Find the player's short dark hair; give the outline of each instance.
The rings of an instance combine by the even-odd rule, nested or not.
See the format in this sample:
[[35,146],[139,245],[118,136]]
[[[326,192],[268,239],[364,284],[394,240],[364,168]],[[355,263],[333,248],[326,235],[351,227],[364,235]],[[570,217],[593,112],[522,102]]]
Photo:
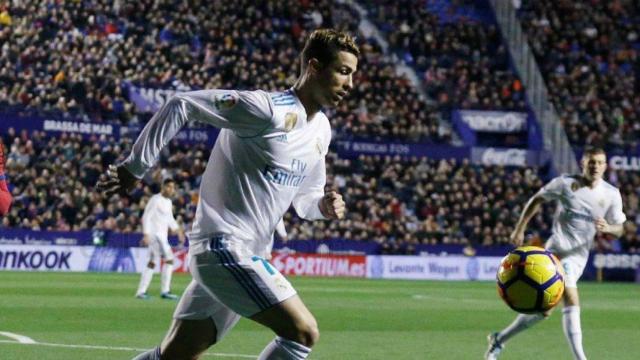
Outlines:
[[606,156],[606,153],[604,149],[600,147],[586,147],[583,153],[583,158],[585,157],[589,157],[595,155],[599,155],[601,154]]
[[308,62],[311,58],[315,58],[324,66],[329,64],[336,60],[340,51],[345,51],[353,54],[357,57],[360,53],[359,49],[355,42],[354,38],[344,32],[333,29],[318,29],[313,31],[307,40],[301,55],[302,61],[302,69],[304,70]]
[[167,178],[163,180],[162,185],[164,186],[169,184],[170,183],[174,183],[175,185],[176,181],[172,178]]

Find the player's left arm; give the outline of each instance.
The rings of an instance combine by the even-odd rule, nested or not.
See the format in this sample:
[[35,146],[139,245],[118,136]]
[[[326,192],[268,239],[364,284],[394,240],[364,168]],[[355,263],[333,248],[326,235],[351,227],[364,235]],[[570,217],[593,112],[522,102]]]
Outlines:
[[622,199],[619,191],[617,191],[609,208],[604,218],[597,218],[595,221],[596,228],[599,232],[613,235],[620,238],[624,233],[624,223],[626,220],[626,216],[622,210]]
[[335,191],[328,191],[319,202],[319,208],[324,217],[330,219],[342,219],[344,216],[346,210],[346,206],[341,194],[340,194]]
[[623,236],[624,232],[624,228],[623,223],[619,224],[610,224],[603,218],[599,218],[595,220],[597,230],[602,233],[611,234],[617,237]]
[[334,191],[324,192],[324,188],[326,183],[326,166],[323,158],[313,169],[302,184],[300,190],[293,201],[293,205],[297,213],[300,217],[308,220],[331,219],[340,219],[344,217],[346,207],[341,195]]

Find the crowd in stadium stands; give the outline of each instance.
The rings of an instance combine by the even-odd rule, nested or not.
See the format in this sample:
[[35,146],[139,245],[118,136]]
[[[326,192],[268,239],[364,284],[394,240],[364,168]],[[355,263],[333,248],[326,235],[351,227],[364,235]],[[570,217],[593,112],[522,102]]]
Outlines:
[[[413,66],[423,77],[427,93],[438,102],[438,108],[445,111],[451,109],[501,110],[527,110],[523,85],[510,66],[508,50],[502,41],[497,25],[483,22],[476,19],[462,18],[455,22],[443,23],[440,14],[427,8],[425,2],[412,0],[390,1],[377,1],[367,0],[362,2],[369,11],[372,19],[386,35],[390,45],[405,62]],[[472,8],[474,4],[461,4]]]
[[[94,186],[108,165],[120,160],[131,145],[131,140],[116,141],[103,136],[83,139],[81,135],[71,135],[63,134],[59,137],[47,137],[44,132],[35,131],[29,135],[26,131],[17,134],[11,130],[4,138],[10,150],[7,157],[8,178],[14,199],[9,214],[2,219],[2,226],[7,227],[46,230],[71,231],[93,229],[112,230],[127,233],[141,231],[140,221],[145,204],[149,197],[159,191],[158,185],[167,175],[175,178],[181,189],[181,194],[174,202],[177,211],[176,216],[181,222],[190,223],[195,213],[195,204],[197,200],[197,188],[209,151],[202,145],[176,149],[174,144],[170,144],[161,159],[160,166],[148,174],[145,183],[141,183],[128,197],[103,198],[95,192]],[[171,169],[169,174],[161,169]],[[182,169],[191,171],[188,175]]]
[[[345,220],[331,223],[301,223],[291,229],[290,238],[326,238],[337,237],[359,240],[369,239],[403,249],[410,248],[417,244],[469,244],[477,246],[487,246],[507,243],[509,235],[522,207],[528,198],[541,186],[542,182],[533,170],[507,169],[500,167],[480,167],[471,165],[468,161],[443,160],[439,161],[428,159],[369,156],[362,156],[353,160],[331,157],[332,178],[328,185],[338,189],[344,194],[349,211]],[[541,215],[534,221],[541,231],[548,231],[548,224]]]
[[[49,1],[13,2],[4,6],[5,21],[0,24],[0,104],[3,110],[29,114],[36,113],[94,121],[118,121],[125,124],[143,122],[151,115],[141,113],[129,99],[129,84],[153,88],[167,88],[181,90],[212,88],[255,89],[285,89],[291,86],[299,70],[297,54],[309,29],[319,27],[340,27],[357,34],[358,16],[349,7],[329,1],[261,1],[205,2],[143,1],[133,2],[94,0],[79,2],[57,2]],[[375,43],[364,37],[358,37],[362,55],[355,81],[356,87],[349,101],[330,114],[342,137],[392,138],[407,141],[428,140],[446,143],[452,136],[447,128],[439,126],[438,114],[423,100],[404,77],[397,75],[392,62],[385,58]]]
[[[91,121],[117,121],[122,124],[143,124],[148,118],[129,99],[127,82],[146,87],[182,90],[206,88],[283,89],[290,86],[298,73],[297,54],[309,29],[319,27],[341,27],[357,34],[358,14],[340,2],[282,1],[184,2],[143,0],[138,2],[93,0],[60,2],[42,1],[4,3],[0,13],[0,112],[38,113]],[[470,19],[449,23],[411,1],[362,2],[388,38],[393,52],[418,70],[435,105],[422,99],[406,78],[396,73],[394,61],[384,54],[377,43],[363,35],[357,38],[362,51],[354,90],[346,102],[328,113],[336,130],[333,139],[358,138],[387,140],[449,142],[452,136],[441,120],[453,108],[526,110],[522,85],[509,66],[508,55],[494,24]],[[505,243],[525,201],[543,184],[535,170],[477,166],[462,162],[363,156],[355,160],[341,159],[331,154],[328,166],[328,185],[343,192],[349,211],[345,221],[306,223],[289,213],[285,216],[290,239],[335,238],[378,241],[389,253],[410,253],[417,243],[486,246]],[[162,178],[170,176],[178,180],[179,195],[174,203],[178,220],[189,227],[195,213],[200,177],[210,150],[204,146],[186,147],[173,142],[162,154],[159,165],[130,196],[103,199],[92,188],[108,164],[114,163],[129,150],[132,140],[66,135],[51,137],[42,132],[10,132],[3,135],[8,161],[7,174],[15,202],[0,226],[44,230],[102,229],[123,232],[139,232],[142,209]],[[627,23],[624,6],[616,2],[596,2],[592,11],[571,2],[525,2],[520,13],[573,143],[634,143],[638,137],[638,97],[632,96],[638,87],[631,64],[636,64],[637,23]],[[621,188],[628,218],[626,235],[616,242],[598,241],[600,249],[640,252],[638,196],[640,177],[637,172],[609,171],[608,180]],[[541,238],[549,232],[551,208],[533,220]],[[557,21],[573,15],[576,21]]]
[[638,20],[639,7],[636,1],[532,1],[522,1],[519,16],[546,82],[548,90],[571,142],[577,145],[591,144],[613,149],[640,150],[637,143],[640,136],[640,99],[637,95],[640,85],[637,77],[640,72],[638,53],[640,49],[640,24]]
[[[328,161],[328,186],[343,193],[349,210],[344,220],[331,222],[304,222],[290,212],[285,217],[289,239],[329,239],[374,240],[392,253],[411,253],[417,244],[456,244],[486,246],[505,244],[524,204],[543,184],[534,169],[475,166],[465,161],[369,156],[361,156],[356,159],[341,159],[331,152]],[[8,176],[14,197],[14,202],[9,214],[2,219],[2,227],[42,230],[75,230],[98,229],[128,233],[141,231],[140,219],[147,199],[158,190],[157,186],[166,176],[176,179],[179,190],[174,202],[176,218],[188,228],[193,220],[201,175],[208,159],[209,149],[203,146],[184,146],[173,142],[162,154],[159,164],[129,196],[104,199],[95,192],[93,186],[108,164],[118,160],[131,146],[131,140],[123,140],[119,146],[113,139],[103,137],[83,138],[79,135],[65,135],[50,137],[37,131],[30,134],[9,132],[4,139],[8,149]],[[600,241],[601,249],[640,251],[637,227],[640,222],[639,201],[640,177],[636,172],[610,172],[608,180],[615,184],[623,183],[622,190],[626,213],[629,218],[627,234],[617,242]],[[543,238],[548,235],[553,208],[548,207],[532,221],[532,228]]]

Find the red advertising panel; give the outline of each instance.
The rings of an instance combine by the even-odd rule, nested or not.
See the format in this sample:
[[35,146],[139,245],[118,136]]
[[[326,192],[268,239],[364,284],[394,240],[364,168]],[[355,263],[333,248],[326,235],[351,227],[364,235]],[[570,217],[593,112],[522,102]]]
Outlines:
[[[173,248],[174,256],[174,273],[189,273],[189,260],[188,249],[184,248]],[[164,265],[164,259],[160,262]]]
[[366,273],[366,256],[340,255],[302,254],[279,253],[274,252],[270,261],[282,274],[287,275],[310,276],[333,277],[365,277]]

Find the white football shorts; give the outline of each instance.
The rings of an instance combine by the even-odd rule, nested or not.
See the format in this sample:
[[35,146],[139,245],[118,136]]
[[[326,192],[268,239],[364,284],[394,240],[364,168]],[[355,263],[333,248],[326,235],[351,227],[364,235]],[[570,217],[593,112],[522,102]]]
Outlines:
[[577,288],[577,283],[579,279],[582,275],[587,263],[588,258],[587,258],[580,254],[573,254],[559,259],[565,273],[565,287],[573,288]]
[[192,320],[200,320],[208,318],[212,319],[215,325],[217,332],[216,342],[220,341],[235,325],[240,320],[240,315],[229,308],[218,299],[207,291],[196,281],[192,280],[181,297],[173,316],[175,319]]
[[161,258],[165,260],[173,260],[174,256],[173,252],[167,238],[156,235],[150,235],[150,242],[149,246],[150,256],[150,260],[156,261],[154,260]]
[[194,279],[187,288],[180,301],[174,314],[175,319],[199,320],[211,317],[216,325],[218,341],[236,324],[240,316],[250,317],[263,311],[296,295],[296,291],[287,279],[265,259],[257,256],[243,257],[221,246],[212,246],[212,250],[191,256],[190,265],[190,270]]

